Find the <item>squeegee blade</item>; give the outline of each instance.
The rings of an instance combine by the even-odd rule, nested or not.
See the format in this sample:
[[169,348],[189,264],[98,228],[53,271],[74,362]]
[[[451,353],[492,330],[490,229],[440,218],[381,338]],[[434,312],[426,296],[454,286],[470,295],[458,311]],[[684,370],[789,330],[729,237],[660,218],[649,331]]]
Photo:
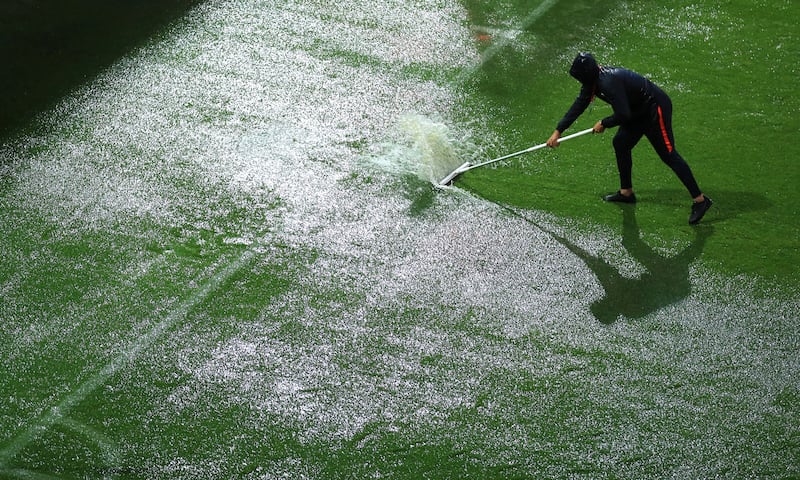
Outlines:
[[467,170],[471,165],[469,162],[466,162],[463,164],[441,180],[439,183],[440,186],[445,186],[451,183],[455,177]]

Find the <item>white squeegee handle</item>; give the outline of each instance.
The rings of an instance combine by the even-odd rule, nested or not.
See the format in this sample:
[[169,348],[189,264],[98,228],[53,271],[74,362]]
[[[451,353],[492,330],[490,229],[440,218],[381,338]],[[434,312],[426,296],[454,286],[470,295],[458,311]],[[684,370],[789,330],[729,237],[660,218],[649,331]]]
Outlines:
[[[471,165],[467,168],[461,170],[461,173],[476,168],[488,165],[493,163],[511,158],[531,152],[541,149],[547,146],[547,143],[543,143],[517,152],[513,153],[477,164]],[[558,143],[593,132],[593,128],[590,128],[559,138]]]
[[[473,169],[511,158],[543,148],[547,146],[547,142],[539,145],[533,146],[521,151],[513,153],[497,158],[473,165],[468,162],[463,164],[448,175],[439,182],[438,186],[446,186],[460,174]],[[593,128],[589,128],[558,139],[558,143],[593,132]]]

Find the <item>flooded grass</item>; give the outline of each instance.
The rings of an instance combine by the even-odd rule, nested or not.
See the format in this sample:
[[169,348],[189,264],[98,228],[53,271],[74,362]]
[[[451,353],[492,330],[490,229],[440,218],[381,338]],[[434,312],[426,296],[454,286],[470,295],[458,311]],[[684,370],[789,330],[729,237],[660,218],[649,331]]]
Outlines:
[[[776,244],[751,263],[770,270],[761,277],[717,250],[747,245],[752,213],[768,212],[784,235],[793,228],[758,192],[733,182],[717,193],[744,191],[753,204],[689,230],[664,166],[649,163],[665,184],[642,189],[643,203],[634,209],[609,208],[590,194],[615,176],[607,157],[610,135],[464,176],[456,189],[436,191],[429,181],[439,156],[495,156],[547,135],[574,93],[561,65],[589,35],[599,42],[626,17],[640,22],[598,52],[611,56],[631,42],[656,51],[658,41],[682,46],[721,41],[740,10],[699,4],[674,9],[675,25],[656,22],[628,2],[615,2],[601,14],[594,2],[491,3],[317,2],[205,1],[163,34],[123,56],[1,145],[0,240],[0,477],[7,478],[621,478],[783,478],[798,475],[798,301],[793,278],[770,264]],[[674,54],[687,76],[663,77],[685,106],[691,93],[707,93]],[[683,124],[703,121],[689,105]],[[776,36],[788,50],[791,33]],[[643,157],[636,170],[650,175]]]

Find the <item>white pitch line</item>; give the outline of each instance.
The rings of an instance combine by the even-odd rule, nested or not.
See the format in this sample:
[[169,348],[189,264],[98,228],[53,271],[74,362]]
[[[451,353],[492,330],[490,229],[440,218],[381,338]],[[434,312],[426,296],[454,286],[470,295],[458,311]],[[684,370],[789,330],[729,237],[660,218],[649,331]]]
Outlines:
[[[87,380],[55,406],[51,408],[0,451],[0,470],[7,471],[7,465],[19,452],[54,425],[66,418],[73,407],[82,401],[111,377],[136,359],[140,353],[151,345],[166,331],[187,315],[189,311],[202,301],[249,261],[255,254],[255,248],[251,248],[222,271],[214,276],[196,293],[182,303],[165,318],[121,353],[96,374]],[[511,42],[511,38],[503,37],[483,53],[479,62],[471,68],[464,71],[457,77],[458,83],[462,83],[468,77],[474,74],[477,70]],[[518,25],[517,29],[522,30],[533,24],[560,0],[545,0]]]
[[69,416],[71,410],[119,371],[136,360],[139,355],[167,331],[186,316],[188,312],[204,300],[221,285],[253,258],[258,244],[254,245],[221,271],[213,276],[198,290],[174,309],[168,316],[158,323],[148,332],[131,344],[103,368],[68,395],[59,403],[51,408],[25,430],[18,435],[0,451],[0,471],[5,470],[9,461],[28,445],[53,426]]
[[[457,83],[463,83],[467,78],[471,76],[512,41],[512,37],[503,36],[498,41],[493,43],[481,56],[480,61],[468,69],[462,71],[460,75],[456,78]],[[559,0],[545,0],[527,16],[523,20],[520,24],[516,26],[513,30],[524,30],[541,18],[545,13],[558,3]]]

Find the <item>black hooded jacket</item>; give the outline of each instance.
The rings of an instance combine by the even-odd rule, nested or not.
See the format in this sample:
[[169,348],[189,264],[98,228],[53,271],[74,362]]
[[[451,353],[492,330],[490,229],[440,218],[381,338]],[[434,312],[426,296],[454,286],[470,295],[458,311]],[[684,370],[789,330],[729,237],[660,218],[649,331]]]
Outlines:
[[594,64],[597,73],[593,75],[590,69],[591,61],[582,71],[575,72],[575,64],[570,72],[582,85],[580,93],[556,127],[559,132],[564,132],[586,109],[596,96],[612,106],[613,114],[600,120],[605,128],[610,128],[633,122],[650,121],[655,120],[656,109],[658,102],[668,98],[660,88],[643,76],[630,70],[618,67],[605,67]]

